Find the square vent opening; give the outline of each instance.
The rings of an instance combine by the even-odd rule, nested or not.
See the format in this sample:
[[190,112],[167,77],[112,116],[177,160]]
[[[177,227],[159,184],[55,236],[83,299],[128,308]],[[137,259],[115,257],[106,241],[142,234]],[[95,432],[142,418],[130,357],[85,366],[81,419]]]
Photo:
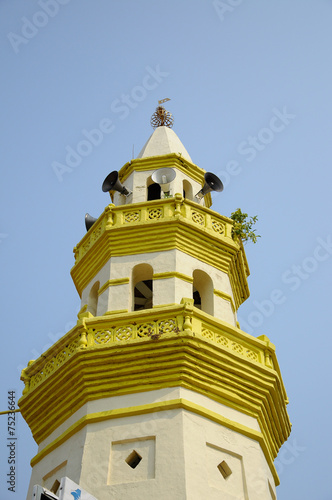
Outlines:
[[142,458],[134,449],[130,454],[125,460],[128,465],[133,469],[135,469],[138,465],[141,462]]
[[222,461],[217,467],[220,472],[224,478],[225,479],[227,479],[232,473],[232,471],[226,462],[227,461]]

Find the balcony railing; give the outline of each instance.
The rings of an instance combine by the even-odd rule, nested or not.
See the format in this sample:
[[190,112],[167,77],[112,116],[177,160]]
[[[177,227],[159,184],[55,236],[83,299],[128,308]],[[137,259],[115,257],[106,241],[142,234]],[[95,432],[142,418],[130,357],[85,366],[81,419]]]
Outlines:
[[231,242],[233,222],[229,218],[222,216],[216,212],[184,198],[181,195],[177,194],[172,198],[157,200],[129,205],[124,205],[116,207],[112,204],[108,206],[86,235],[82,239],[74,249],[75,259],[75,264],[77,264],[106,230],[135,225],[143,225],[152,224],[156,222],[166,222],[176,219],[180,219],[208,233],[212,236],[222,239],[228,238]]
[[122,314],[95,317],[88,313],[80,313],[77,325],[60,339],[47,351],[35,361],[30,361],[27,367],[22,372],[21,378],[25,384],[23,392],[24,396],[33,391],[56,371],[60,369],[79,351],[89,351],[139,342],[157,342],[163,339],[181,336],[191,336],[214,344],[224,351],[246,359],[251,363],[259,364],[272,369],[277,366],[274,350],[274,346],[269,343],[267,337],[263,340],[257,339],[226,323],[220,321],[194,307],[192,299],[182,299],[181,305],[176,305],[166,308],[156,308]]

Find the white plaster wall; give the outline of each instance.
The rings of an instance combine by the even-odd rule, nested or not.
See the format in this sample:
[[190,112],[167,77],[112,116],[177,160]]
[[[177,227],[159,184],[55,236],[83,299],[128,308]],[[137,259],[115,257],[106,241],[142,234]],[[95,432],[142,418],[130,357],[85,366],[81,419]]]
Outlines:
[[94,284],[98,281],[100,282],[100,289],[104,284],[104,283],[110,279],[111,271],[111,258],[103,267],[94,277],[84,289],[83,288],[81,299],[81,307],[82,307],[86,304],[88,304],[88,300],[90,291]]
[[[101,288],[108,280],[129,278],[131,283],[111,286],[99,296],[97,314],[102,315],[108,311],[127,310],[132,310],[132,271],[135,266],[142,263],[147,263],[152,266],[154,274],[169,272],[179,272],[192,278],[194,270],[200,270],[204,272],[212,279],[214,288],[227,294],[233,298],[233,295],[228,275],[212,266],[201,261],[178,250],[174,249],[169,251],[112,257],[98,273],[83,291],[81,305],[87,304],[90,291],[95,282],[99,280]],[[192,284],[184,280],[176,278],[158,279],[154,280],[153,287],[153,306],[176,303],[180,303],[183,297],[192,297]],[[213,302],[214,316],[236,327],[236,315],[233,311],[230,302],[214,294],[211,298]]]
[[153,285],[154,286],[153,291],[154,291],[153,296],[154,296],[153,305],[156,307],[165,304],[174,304],[172,303],[180,304],[182,297],[192,297],[192,284],[180,279],[176,278],[168,278],[166,279],[160,279],[154,280]]
[[[228,500],[271,500],[268,484],[268,480],[274,485],[273,478],[262,451],[258,442],[236,432],[211,421],[204,420],[198,415],[188,412],[184,412],[184,437],[186,472],[186,484],[187,498],[194,499],[210,498],[209,500],[219,499]],[[219,471],[217,465],[226,460],[233,473],[225,480]]]
[[[273,480],[263,454],[257,442],[206,418],[186,410],[174,409],[142,415],[114,419],[87,425],[85,429],[74,435],[34,467],[32,484],[40,483],[40,479],[62,462],[68,460],[65,474],[101,500],[134,498],[138,500],[144,499],[177,500],[189,499],[230,500],[271,500],[268,484],[268,480],[273,484]],[[187,389],[175,388],[146,393],[114,397],[91,402],[86,405],[84,411],[88,413],[135,406],[159,400],[166,401],[181,397],[214,411],[218,410],[225,416],[257,430],[258,425],[255,420],[238,412]],[[142,456],[142,462],[135,469],[131,469],[125,460],[133,450]],[[232,470],[231,476],[225,480],[216,466],[224,459]],[[61,426],[64,430],[83,412],[79,411]]]
[[[89,426],[88,437],[82,464],[81,483],[82,487],[93,493],[99,500],[114,499],[180,499],[186,498],[184,468],[183,441],[182,410],[172,410],[171,411],[112,420],[112,428],[107,421]],[[125,462],[124,457],[133,450],[137,451],[143,458],[137,469],[131,469]],[[148,441],[153,447],[153,454],[149,446],[150,455],[146,453],[146,445]],[[122,454],[118,451],[121,445],[123,450]],[[144,468],[140,474],[140,467]],[[95,455],[97,449],[97,462]]]
[[98,316],[105,314],[105,312],[109,311],[130,310],[129,298],[130,296],[130,284],[122,284],[120,285],[114,285],[109,287],[99,296],[97,314]]
[[214,295],[214,316],[217,318],[221,319],[226,322],[232,324],[230,325],[236,326],[236,314],[234,313],[230,302],[216,295]]

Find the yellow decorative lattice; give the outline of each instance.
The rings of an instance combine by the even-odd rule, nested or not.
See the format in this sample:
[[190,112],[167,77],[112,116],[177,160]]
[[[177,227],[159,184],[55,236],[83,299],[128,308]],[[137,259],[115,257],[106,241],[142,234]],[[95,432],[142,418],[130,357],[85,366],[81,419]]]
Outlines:
[[83,250],[85,254],[89,249],[90,247],[90,239],[83,245]]
[[200,225],[204,225],[204,216],[200,213],[196,211],[192,211],[192,218],[193,222],[194,222]]
[[63,350],[56,355],[55,360],[55,364],[57,367],[61,365],[66,361],[67,357],[66,351]]
[[166,319],[168,320],[163,320],[159,322],[158,321],[159,333],[164,334],[162,333],[167,334],[173,332],[176,330],[176,323],[175,319]]
[[207,338],[211,340],[214,340],[214,333],[212,331],[205,328],[203,328],[202,331],[202,335]]
[[43,372],[45,375],[46,376],[50,374],[54,371],[55,367],[54,359],[53,359],[49,361],[44,365]]
[[248,358],[255,361],[259,361],[258,354],[250,349],[245,349],[240,343],[236,342],[231,342],[228,338],[205,327],[202,327],[202,335],[210,340],[215,341],[216,343],[221,345],[236,352],[237,353],[247,357]]
[[153,323],[146,323],[139,325],[137,328],[137,336],[140,337],[144,337],[153,335],[155,332],[155,324]]
[[222,345],[226,347],[230,346],[229,345],[229,340],[225,337],[221,335],[217,334],[216,335],[216,339],[215,337],[216,343],[217,343]]
[[120,327],[115,330],[115,339],[119,341],[125,340],[129,340],[132,337],[133,331],[131,326],[127,326],[123,327]]
[[43,380],[43,376],[42,372],[40,372],[31,377],[30,382],[30,389],[31,389],[37,385]]
[[151,219],[158,219],[162,217],[162,210],[163,209],[159,208],[148,209],[148,218]]
[[108,330],[99,330],[94,333],[95,344],[104,344],[110,342],[112,339],[112,332],[111,332]]
[[224,232],[224,228],[225,229],[223,224],[218,221],[214,220],[212,220],[212,229],[219,234],[225,233]]
[[56,369],[60,366],[77,350],[78,346],[78,341],[76,340],[65,346],[57,355],[56,354],[53,358],[46,362],[42,370],[31,377],[30,382],[30,390],[37,385],[43,380],[53,373]]
[[77,351],[78,347],[78,340],[75,340],[66,346],[67,352],[69,357]]
[[92,238],[95,242],[98,239],[101,234],[102,230],[102,226],[101,225],[95,229],[92,234]]
[[255,361],[258,361],[258,357],[257,353],[254,352],[254,351],[247,349],[245,353],[248,358]]
[[241,354],[245,353],[242,351],[244,351],[243,346],[242,347],[239,343],[233,342],[231,344],[231,349],[236,352],[240,354]]
[[124,215],[124,221],[127,223],[138,221],[140,217],[140,212],[138,211],[132,211],[130,212],[125,212]]

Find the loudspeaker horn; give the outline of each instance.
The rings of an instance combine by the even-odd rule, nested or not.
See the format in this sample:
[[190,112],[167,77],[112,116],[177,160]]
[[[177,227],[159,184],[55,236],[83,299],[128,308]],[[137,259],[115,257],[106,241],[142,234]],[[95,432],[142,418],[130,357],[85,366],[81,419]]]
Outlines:
[[113,191],[117,191],[121,194],[127,196],[128,196],[133,193],[129,190],[124,186],[123,186],[119,180],[119,176],[117,171],[113,171],[106,177],[102,185],[102,191],[105,192]]
[[223,185],[221,180],[214,174],[210,172],[206,172],[208,173],[205,173],[204,178],[205,182],[203,188],[194,196],[199,200],[200,200],[208,193],[212,191],[214,191],[221,192],[223,189]]
[[162,190],[166,196],[169,195],[170,189],[170,183],[175,179],[176,175],[176,173],[174,169],[170,168],[160,168],[162,169],[155,170],[152,175],[151,178],[155,183],[159,184]]
[[92,217],[92,216],[87,213],[86,212],[85,219],[85,223],[86,231],[90,231],[89,230],[92,226],[97,220],[97,218]]

